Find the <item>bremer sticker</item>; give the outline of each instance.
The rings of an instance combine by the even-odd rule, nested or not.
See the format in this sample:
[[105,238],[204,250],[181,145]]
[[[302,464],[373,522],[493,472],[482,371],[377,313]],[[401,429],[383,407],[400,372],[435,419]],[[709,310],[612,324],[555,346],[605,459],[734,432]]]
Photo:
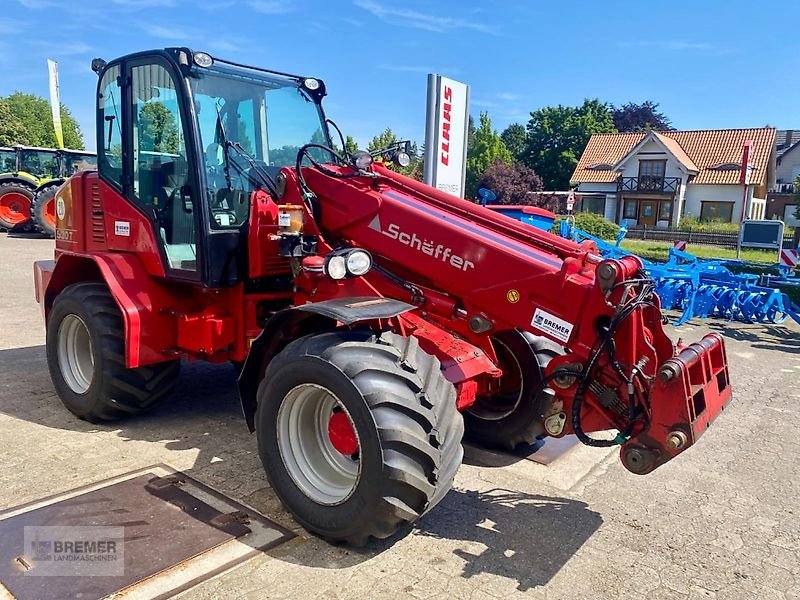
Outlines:
[[564,343],[568,342],[572,332],[574,325],[538,307],[534,313],[531,326],[548,335]]
[[130,237],[130,222],[124,221],[115,221],[115,235],[119,236]]

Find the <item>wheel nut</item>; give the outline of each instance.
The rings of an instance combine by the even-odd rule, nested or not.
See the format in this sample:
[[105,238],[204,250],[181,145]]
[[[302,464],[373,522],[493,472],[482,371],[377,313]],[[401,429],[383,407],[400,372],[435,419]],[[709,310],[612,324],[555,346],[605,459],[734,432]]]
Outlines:
[[687,442],[687,438],[685,433],[681,431],[672,431],[667,437],[667,444],[670,449],[677,450],[683,448]]

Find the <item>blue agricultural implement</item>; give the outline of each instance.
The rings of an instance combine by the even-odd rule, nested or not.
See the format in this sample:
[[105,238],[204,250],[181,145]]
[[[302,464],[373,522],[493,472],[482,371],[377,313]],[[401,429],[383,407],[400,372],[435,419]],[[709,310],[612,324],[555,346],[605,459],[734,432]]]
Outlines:
[[[694,318],[716,317],[750,323],[767,323],[780,324],[790,317],[800,324],[800,309],[778,286],[797,286],[800,290],[800,277],[793,276],[791,268],[779,267],[780,276],[735,273],[730,267],[764,267],[741,261],[708,260],[699,258],[685,251],[670,248],[667,263],[656,263],[637,256],[642,263],[648,276],[654,280],[656,294],[660,297],[662,309],[680,311],[681,315],[673,324],[680,325]],[[559,236],[578,242],[590,241],[595,244],[603,258],[618,260],[626,256],[636,255],[621,248],[620,244],[627,231],[623,225],[614,245],[575,227],[571,218],[559,222]],[[504,210],[504,214],[538,228],[548,230],[553,222],[543,218],[540,224],[523,218],[512,211]]]

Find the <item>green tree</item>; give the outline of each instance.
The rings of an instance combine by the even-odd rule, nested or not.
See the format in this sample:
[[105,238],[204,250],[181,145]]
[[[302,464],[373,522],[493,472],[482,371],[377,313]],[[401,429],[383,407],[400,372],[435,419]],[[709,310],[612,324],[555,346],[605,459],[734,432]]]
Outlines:
[[[422,168],[423,162],[418,153],[418,149],[416,144],[412,142],[411,149],[411,164],[407,167],[400,167],[391,162],[384,163],[386,167],[407,176],[418,180],[422,180]],[[386,128],[385,130],[373,138],[368,145],[367,150],[373,152],[387,148],[396,143],[402,141],[390,128]]]
[[13,115],[4,100],[0,99],[0,146],[11,146],[15,144],[21,143],[25,136],[25,130],[22,122]]
[[472,115],[469,115],[468,119],[467,140],[467,147],[469,148],[473,143],[474,137],[476,132],[476,128],[474,119]]
[[371,152],[387,148],[391,145],[400,141],[391,128],[386,128],[383,132],[373,137],[369,143],[367,149]]
[[[48,147],[56,147],[57,144],[50,105],[46,99],[32,94],[25,94],[21,92],[15,92],[1,99],[6,106],[12,118],[22,125],[22,137],[15,142],[25,145]],[[65,147],[75,149],[84,149],[83,135],[77,122],[63,103],[60,110]]]
[[353,137],[348,135],[345,139],[345,150],[350,156],[359,150],[357,142],[355,141]]
[[630,102],[617,107],[611,107],[612,116],[615,128],[621,132],[625,132],[640,131],[649,129],[664,130],[673,130],[670,119],[665,114],[658,110],[659,104],[649,100],[639,104]]
[[148,102],[143,105],[139,112],[140,146],[142,150],[172,154],[176,154],[180,151],[178,122],[174,114],[163,104],[159,102]]
[[596,99],[587,99],[581,106],[575,107],[562,106],[546,107],[531,113],[531,118],[527,125],[527,145],[525,163],[543,178],[546,189],[553,190],[564,190],[568,188],[570,177],[591,135],[595,133],[616,133],[610,111],[607,105]]
[[799,175],[795,181],[795,191],[793,197],[796,206],[795,209],[795,218],[800,219],[800,177]]
[[527,135],[525,126],[517,123],[513,123],[506,128],[501,134],[501,138],[511,153],[515,160],[523,161],[526,150],[527,140]]
[[479,124],[467,149],[466,182],[465,197],[471,199],[475,198],[479,181],[488,167],[498,161],[509,163],[514,159],[498,133],[493,129],[491,120],[487,112],[481,112],[479,118]]

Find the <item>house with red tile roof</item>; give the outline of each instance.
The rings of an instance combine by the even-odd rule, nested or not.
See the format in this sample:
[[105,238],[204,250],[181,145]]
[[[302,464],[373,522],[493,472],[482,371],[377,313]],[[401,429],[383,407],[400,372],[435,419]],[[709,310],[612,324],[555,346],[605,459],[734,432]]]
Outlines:
[[[739,222],[742,218],[765,218],[766,195],[775,178],[775,150],[776,130],[772,128],[680,131],[651,131],[592,135],[571,178],[571,184],[581,196],[592,197],[594,210],[603,213],[608,220],[652,227],[676,226],[684,216],[690,216],[709,221]],[[741,167],[746,154],[747,164]]]
[[800,176],[800,130],[778,130],[776,138],[776,181],[774,186],[770,188],[767,198],[767,218],[781,219],[789,226],[800,227],[800,218],[796,217],[797,205],[795,194],[798,188],[797,181]]

